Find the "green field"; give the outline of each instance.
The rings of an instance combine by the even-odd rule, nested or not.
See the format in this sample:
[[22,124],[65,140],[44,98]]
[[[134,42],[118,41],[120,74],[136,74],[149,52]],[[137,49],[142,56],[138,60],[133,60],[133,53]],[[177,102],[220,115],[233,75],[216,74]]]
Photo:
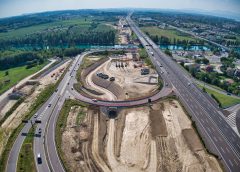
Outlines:
[[25,139],[21,148],[20,153],[18,159],[17,168],[17,172],[32,172],[36,171],[36,169],[34,161],[33,147],[34,131],[35,131],[34,128],[31,128],[29,131],[29,132]]
[[143,32],[148,32],[149,34],[153,36],[157,35],[159,37],[164,36],[169,38],[170,40],[171,38],[171,43],[173,43],[174,38],[177,40],[184,41],[182,40],[195,41],[197,40],[193,38],[189,35],[187,35],[176,30],[172,29],[162,29],[158,27],[154,26],[155,27],[141,27],[141,30],[145,31]]
[[[67,30],[69,26],[73,26],[80,31],[88,30],[93,20],[92,18],[84,18],[80,18],[78,19],[74,19],[58,21],[42,24],[26,27],[8,31],[9,32],[4,33],[0,33],[0,39],[20,38],[28,35],[30,35],[36,33],[49,32],[48,28],[49,29],[53,29],[54,31],[59,30]],[[99,24],[96,29],[97,30],[109,30],[111,27],[104,24]]]
[[[48,62],[46,62],[42,64],[31,68],[30,69],[26,69],[26,66],[17,67],[6,70],[0,71],[0,94],[7,90],[16,84],[21,80],[30,75],[35,73],[43,68]],[[10,82],[6,83],[3,82],[7,80],[10,80]],[[7,70],[9,74],[6,76],[5,74]]]
[[25,36],[25,35],[29,35],[38,32],[42,32],[45,30],[52,28],[65,29],[69,26],[76,25],[76,26],[80,26],[83,28],[88,28],[90,25],[92,21],[91,19],[87,19],[86,22],[84,18],[79,18],[81,19],[74,19],[68,20],[58,21],[42,24],[26,27],[13,30],[11,30],[5,33],[0,33],[0,39],[6,39],[10,38],[19,37],[19,38]]
[[[240,103],[240,97],[239,99],[223,94],[220,93],[213,90],[209,89],[205,87],[206,92],[215,96],[221,104],[223,108],[228,107],[234,105],[238,103]],[[198,86],[198,87],[203,88],[203,86],[199,85]]]

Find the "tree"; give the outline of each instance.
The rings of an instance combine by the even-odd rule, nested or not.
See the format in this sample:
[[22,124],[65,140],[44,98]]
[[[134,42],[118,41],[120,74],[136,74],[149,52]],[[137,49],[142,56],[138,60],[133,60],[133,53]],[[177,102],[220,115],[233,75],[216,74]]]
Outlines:
[[164,54],[170,55],[168,56],[172,57],[172,52],[168,49],[167,48],[164,52],[166,53]]
[[5,76],[8,76],[9,75],[9,71],[5,71]]
[[209,60],[205,58],[203,58],[202,61],[203,64],[209,64]]

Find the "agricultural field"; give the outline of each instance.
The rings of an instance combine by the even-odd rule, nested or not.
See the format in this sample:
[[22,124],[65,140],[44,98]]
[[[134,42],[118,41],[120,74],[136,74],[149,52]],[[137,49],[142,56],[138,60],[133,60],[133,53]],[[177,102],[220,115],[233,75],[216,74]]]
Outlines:
[[[48,62],[46,62],[44,63],[28,69],[26,69],[26,65],[24,66],[19,67],[11,68],[7,70],[4,70],[0,71],[0,94],[7,90],[16,84],[21,80],[30,75],[35,73],[43,68]],[[9,82],[5,83],[4,82],[8,80],[10,80]]]
[[[36,33],[47,32],[51,30],[54,31],[60,30],[59,31],[63,30],[67,30],[70,26],[73,27],[73,26],[76,27],[82,31],[85,30],[89,29],[90,26],[93,21],[92,18],[81,18],[77,19],[73,19],[60,21],[55,21],[53,22],[36,25],[22,28],[11,30],[10,30],[7,32],[0,33],[0,39],[20,38],[30,34]],[[99,25],[100,26],[96,29],[104,29],[108,28],[107,26]]]
[[88,44],[95,45],[114,45],[116,41],[116,31],[114,27],[115,24],[118,20],[118,15],[110,12],[86,11],[84,12],[80,11],[79,13],[74,11],[70,11],[68,12],[63,12],[60,15],[52,13],[42,13],[34,15],[25,16],[21,16],[17,18],[12,18],[9,21],[5,19],[0,20],[0,38],[1,50],[7,50],[11,48],[31,47],[41,49],[48,47],[72,47],[78,45]]
[[187,35],[176,30],[172,29],[162,29],[158,27],[143,27],[141,28],[144,32],[148,32],[151,35],[156,35],[160,37],[162,36],[166,36],[167,37],[173,41],[174,37],[177,41],[177,39],[182,41],[185,40],[191,41],[195,41],[197,40],[193,38],[189,35]]
[[141,27],[141,28],[145,33],[149,33],[152,36],[156,36],[156,34],[159,38],[163,36],[168,38],[169,40],[170,38],[171,44],[174,44],[174,39],[177,40],[182,41],[186,40],[187,41],[194,41],[195,43],[196,39],[194,38],[193,38],[189,35],[185,34],[173,29],[162,29],[158,27],[155,26],[151,27]]

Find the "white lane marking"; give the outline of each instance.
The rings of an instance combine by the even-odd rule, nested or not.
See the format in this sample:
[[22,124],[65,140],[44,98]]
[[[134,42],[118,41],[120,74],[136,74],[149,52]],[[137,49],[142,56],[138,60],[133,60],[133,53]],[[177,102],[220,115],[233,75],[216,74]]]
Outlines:
[[213,138],[216,142],[218,141],[216,137],[214,135]]
[[224,149],[221,147],[220,147],[223,152],[225,153]]
[[229,161],[231,165],[232,167],[233,165],[233,164],[231,160],[229,158]]
[[206,127],[209,132],[211,132],[210,128]]

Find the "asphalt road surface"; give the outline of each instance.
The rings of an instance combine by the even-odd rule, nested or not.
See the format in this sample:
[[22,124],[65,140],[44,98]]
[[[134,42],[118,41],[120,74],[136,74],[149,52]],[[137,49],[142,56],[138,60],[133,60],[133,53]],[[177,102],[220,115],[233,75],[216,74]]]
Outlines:
[[[193,84],[191,78],[169,57],[162,53],[158,47],[144,34],[135,25],[131,20],[129,16],[127,19],[130,25],[147,51],[157,71],[164,81],[164,88],[158,93],[149,98],[154,101],[171,93],[173,89],[178,96],[185,107],[196,123],[201,134],[208,148],[220,157],[227,171],[239,171],[240,167],[240,139],[228,124],[222,116],[221,111],[210,97],[204,93]],[[107,101],[99,101],[95,102],[91,99],[81,95],[72,88],[74,83],[76,82],[75,78],[76,72],[84,56],[92,52],[87,52],[76,57],[68,71],[59,85],[57,90],[38,111],[35,118],[33,117],[30,119],[34,122],[36,118],[43,122],[37,125],[36,134],[39,136],[34,138],[34,153],[36,165],[39,172],[44,172],[53,171],[60,172],[65,171],[57,152],[55,142],[55,131],[56,121],[65,99],[70,98],[75,98],[87,103],[103,106],[131,106],[144,104],[148,102],[148,98],[132,101],[117,101],[113,102]],[[17,138],[11,150],[7,165],[7,171],[12,172],[16,171],[18,155],[25,137],[20,134]],[[21,133],[27,133],[32,125],[28,122],[24,127]],[[41,153],[42,163],[38,164],[36,160],[36,155]],[[39,133],[39,128],[41,128],[41,134]]]
[[[29,123],[26,124],[17,138],[10,152],[7,164],[6,171],[11,172],[16,171],[18,158],[21,147],[25,138],[22,134],[27,133],[32,126],[30,122],[31,120],[33,124],[37,120],[42,122],[37,124],[36,131],[36,135],[34,139],[34,154],[36,167],[38,172],[45,172],[52,171],[61,172],[65,171],[57,152],[55,142],[55,128],[57,119],[60,111],[63,105],[65,100],[69,98],[74,98],[87,103],[92,104],[103,106],[120,107],[126,107],[139,105],[148,103],[149,98],[153,101],[155,101],[162,97],[167,96],[172,93],[172,87],[166,84],[162,90],[151,97],[132,101],[117,101],[113,102],[109,101],[98,101],[96,102],[89,98],[83,96],[77,92],[73,88],[73,84],[77,82],[75,77],[77,70],[81,63],[84,56],[93,52],[89,51],[91,52],[86,52],[76,57],[56,90],[51,96],[37,112],[29,121]],[[162,79],[164,83],[169,82],[167,77],[163,74]],[[37,155],[40,154],[42,162],[40,163],[37,162]],[[163,70],[159,70],[158,73],[159,73]]]
[[173,61],[170,57],[161,52],[161,51],[157,45],[139,29],[131,19],[128,15],[127,19],[132,29],[138,37],[142,44],[146,49],[153,63],[158,70],[164,68],[169,79],[171,84],[180,100],[185,107],[188,112],[192,117],[192,119],[196,124],[199,131],[207,146],[207,148],[219,156],[226,170],[226,171],[239,172],[240,170],[240,139],[237,135],[225,120],[221,111],[221,110],[213,100],[207,94],[203,92],[193,83],[191,78],[180,68],[177,63]]

